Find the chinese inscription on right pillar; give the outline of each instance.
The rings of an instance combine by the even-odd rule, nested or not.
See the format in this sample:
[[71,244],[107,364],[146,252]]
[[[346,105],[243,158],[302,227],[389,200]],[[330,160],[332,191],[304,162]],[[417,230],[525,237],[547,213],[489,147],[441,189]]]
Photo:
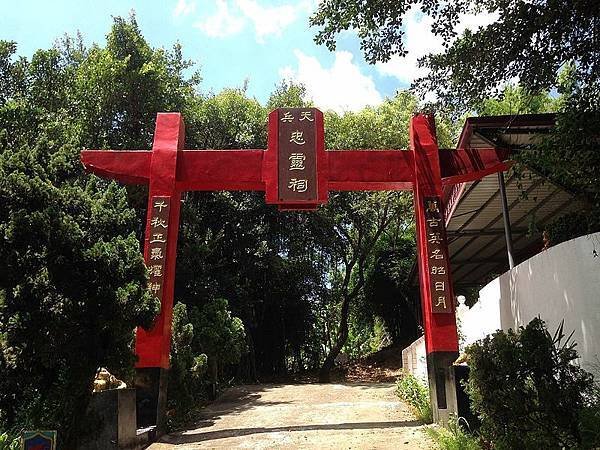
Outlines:
[[440,201],[438,197],[424,197],[426,245],[427,253],[429,264],[429,274],[432,303],[432,311],[435,313],[451,313],[453,309],[453,300],[450,285],[446,235],[444,223],[440,208]]

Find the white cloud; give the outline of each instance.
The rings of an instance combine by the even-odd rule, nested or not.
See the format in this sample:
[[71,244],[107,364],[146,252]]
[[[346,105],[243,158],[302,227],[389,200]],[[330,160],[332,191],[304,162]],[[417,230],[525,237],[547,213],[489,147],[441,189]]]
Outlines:
[[[414,79],[426,75],[427,70],[417,66],[418,59],[430,53],[437,53],[443,51],[442,38],[433,35],[431,28],[433,21],[429,16],[423,15],[417,7],[412,7],[404,18],[405,29],[404,44],[408,53],[405,57],[393,56],[387,63],[377,63],[376,68],[381,74],[395,77],[403,83],[410,84]],[[476,15],[470,14],[461,16],[456,29],[459,35],[467,29],[475,30],[480,26],[484,26],[496,20],[497,14],[481,13]]]
[[246,17],[253,23],[256,35],[257,41],[262,43],[266,35],[275,35],[279,36],[283,30],[296,20],[299,12],[299,6],[287,5],[276,6],[272,7],[262,6],[255,0],[237,0],[236,3],[242,14]]
[[212,15],[203,20],[197,22],[194,26],[203,31],[207,36],[220,38],[235,35],[242,31],[244,27],[244,19],[238,16],[234,13],[230,12],[227,0],[216,0],[217,11]]
[[[316,7],[315,0],[301,0],[295,3],[284,4],[276,6],[267,6],[260,3],[256,0],[215,0],[217,11],[212,15],[196,23],[196,27],[201,29],[205,34],[211,37],[225,37],[234,35],[242,31],[247,23],[251,23],[254,29],[257,42],[264,43],[264,37],[271,35],[280,36],[284,30],[297,20],[300,16],[310,14]],[[180,0],[180,3],[187,1]]]
[[191,0],[189,3],[185,0],[179,0],[173,12],[173,17],[178,17],[182,15],[186,16],[194,12],[196,8],[196,0]]
[[353,55],[346,51],[339,51],[335,53],[335,60],[331,68],[324,68],[316,58],[305,54],[299,50],[295,50],[294,53],[298,61],[298,70],[288,66],[280,69],[279,73],[282,79],[290,79],[304,84],[307,90],[307,96],[319,107],[326,110],[331,109],[341,113],[345,111],[357,111],[368,105],[376,105],[382,102],[382,96],[376,89],[373,79],[369,76],[362,74],[359,67],[352,62]]

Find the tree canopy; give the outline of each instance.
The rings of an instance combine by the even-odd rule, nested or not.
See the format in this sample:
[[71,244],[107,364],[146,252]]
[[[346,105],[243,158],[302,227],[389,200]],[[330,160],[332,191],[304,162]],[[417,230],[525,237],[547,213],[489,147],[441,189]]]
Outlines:
[[[311,24],[320,27],[314,41],[331,49],[335,48],[337,35],[344,30],[355,29],[361,41],[361,47],[368,62],[388,61],[394,55],[404,56],[407,52],[404,41],[404,21],[409,10],[414,7],[433,19],[431,32],[442,39],[445,48],[442,52],[425,56],[418,64],[431,70],[426,75],[414,81],[415,86],[421,93],[435,92],[441,103],[465,110],[490,96],[498,94],[506,83],[516,79],[527,91],[540,92],[557,87],[557,73],[566,64],[573,64],[582,93],[594,108],[598,109],[600,62],[599,29],[600,3],[581,0],[576,1],[524,0],[511,1],[487,0],[482,1],[400,0],[372,2],[367,0],[323,0],[311,20]],[[457,26],[466,14],[488,13],[494,20],[489,24],[457,35]]]

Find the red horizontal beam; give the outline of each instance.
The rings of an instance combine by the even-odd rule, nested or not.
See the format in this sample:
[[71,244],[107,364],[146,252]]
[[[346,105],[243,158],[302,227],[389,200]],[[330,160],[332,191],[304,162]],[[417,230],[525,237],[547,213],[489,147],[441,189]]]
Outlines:
[[179,154],[177,169],[177,186],[179,190],[186,191],[199,190],[203,191],[216,190],[264,190],[264,184],[262,180],[262,164],[265,151],[261,149],[249,149],[245,150],[184,150]]
[[152,151],[136,150],[83,150],[81,153],[81,161],[86,171],[90,172],[102,177],[114,179],[127,184],[143,184],[148,183],[150,174],[150,166]]
[[[180,191],[205,190],[264,190],[263,158],[266,152],[261,149],[242,150],[182,150],[178,156],[176,181]],[[412,152],[404,150],[331,150],[326,152],[328,163],[328,189],[333,191],[372,190],[407,190],[412,188],[414,176],[414,158]],[[132,150],[83,150],[81,154],[81,160],[86,170],[103,177],[114,179],[127,184],[145,184],[149,181],[152,151]],[[508,168],[509,151],[504,149],[459,149],[459,150],[440,150],[441,173],[444,185],[469,182]]]
[[414,158],[412,152],[404,150],[331,150],[326,152],[329,164],[329,170],[328,183],[330,190],[346,191],[357,190],[403,190],[412,188],[414,176]]

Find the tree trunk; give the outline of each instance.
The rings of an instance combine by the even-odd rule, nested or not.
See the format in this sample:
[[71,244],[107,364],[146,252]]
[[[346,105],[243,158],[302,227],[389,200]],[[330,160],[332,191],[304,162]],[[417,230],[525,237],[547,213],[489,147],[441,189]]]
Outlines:
[[333,369],[336,358],[347,341],[349,329],[348,328],[348,321],[350,301],[350,296],[344,294],[344,299],[342,304],[340,320],[340,327],[338,333],[337,339],[326,358],[319,372],[319,382],[324,383],[329,383],[331,380],[331,370]]
[[218,364],[217,360],[215,356],[209,356],[208,361],[209,368],[211,380],[210,393],[209,391],[210,400],[215,400],[217,396],[218,388]]
[[254,341],[252,335],[249,330],[246,334],[246,341],[248,345],[248,351],[249,349],[248,355],[250,366],[250,372],[249,376],[253,382],[258,382],[258,379],[256,365],[256,359]]

